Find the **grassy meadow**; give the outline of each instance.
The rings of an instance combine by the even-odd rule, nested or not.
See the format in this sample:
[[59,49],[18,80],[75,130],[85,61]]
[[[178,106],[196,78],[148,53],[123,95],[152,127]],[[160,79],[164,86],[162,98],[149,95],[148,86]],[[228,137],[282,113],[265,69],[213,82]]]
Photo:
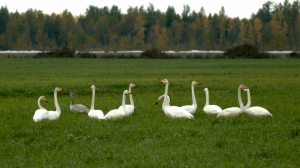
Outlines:
[[[0,63],[0,167],[299,167],[300,149],[300,59],[279,59],[257,60],[234,59],[218,60],[167,59],[161,60],[133,59],[13,59],[1,58]],[[205,96],[203,90],[206,86],[210,92],[210,104],[216,104],[223,108],[234,107],[238,106],[237,95],[237,89],[241,83],[251,89],[252,106],[260,106],[266,108],[272,113],[274,117],[254,118],[244,114],[240,118],[228,119],[220,119],[213,116],[207,116],[202,110],[205,103]],[[105,113],[120,106],[122,99],[122,92],[127,89],[130,82],[139,86],[132,89],[135,106],[134,114],[124,120],[110,121],[91,120],[86,114],[75,114],[70,111],[69,106],[71,101],[69,95],[70,91],[76,92],[74,99],[76,104],[82,104],[90,108],[92,93],[90,87],[93,83],[96,87],[95,109],[100,109]],[[157,98],[164,93],[165,85],[158,82],[165,78],[169,80],[169,95],[171,99],[171,105],[181,106],[191,104],[191,83],[194,79],[202,85],[195,86],[195,91],[198,108],[194,116],[195,120],[183,119],[172,120],[166,117],[161,107],[162,103],[155,105]],[[45,120],[37,123],[33,122],[32,118],[37,107],[37,99],[43,94],[50,103],[41,102],[42,106],[49,110],[55,110],[53,95],[54,87],[61,87],[64,91],[58,93],[58,101],[62,111],[60,118],[54,121]],[[242,92],[243,103],[247,102],[246,93]],[[126,103],[130,103],[127,95]]]

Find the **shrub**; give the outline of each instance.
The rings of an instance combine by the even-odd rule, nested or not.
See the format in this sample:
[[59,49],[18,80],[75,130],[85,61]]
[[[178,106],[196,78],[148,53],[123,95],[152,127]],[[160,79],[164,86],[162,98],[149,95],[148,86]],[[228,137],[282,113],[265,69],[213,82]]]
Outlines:
[[300,58],[300,53],[293,51],[295,52],[292,52],[290,55],[289,53],[290,58]]
[[86,53],[78,53],[78,57],[81,58],[96,58],[98,57],[94,54],[89,53],[85,52]]
[[265,58],[269,58],[269,55],[265,53],[260,53],[258,47],[250,44],[243,44],[245,45],[240,45],[227,50],[226,52],[225,50],[224,56],[228,58],[253,58],[258,59]]
[[69,47],[65,47],[60,50],[59,49],[48,51],[50,52],[44,52],[38,53],[36,57],[33,58],[74,58],[75,54],[75,50],[73,49],[67,48]]
[[143,58],[159,59],[160,57],[160,59],[165,58],[169,58],[166,54],[161,52],[154,48],[153,48],[149,50],[144,51],[146,52],[141,53],[140,57]]

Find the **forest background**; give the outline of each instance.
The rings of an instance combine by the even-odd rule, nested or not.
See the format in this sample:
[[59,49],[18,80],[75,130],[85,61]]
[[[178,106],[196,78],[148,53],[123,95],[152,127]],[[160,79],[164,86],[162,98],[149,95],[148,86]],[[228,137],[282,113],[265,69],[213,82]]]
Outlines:
[[9,12],[6,6],[2,6],[0,10],[0,50],[48,50],[66,47],[73,48],[76,50],[118,51],[143,50],[154,48],[164,51],[171,50],[175,51],[188,50],[224,50],[239,45],[246,44],[251,44],[257,46],[261,51],[265,51],[278,50],[276,51],[288,50],[299,51],[300,47],[300,1],[296,0],[291,3],[287,0],[282,3],[277,4],[270,1],[264,3],[257,13],[253,13],[249,19],[231,18],[227,16],[223,6],[218,13],[206,15],[204,7],[200,8],[199,12],[190,11],[190,5],[184,5],[181,15],[176,13],[174,7],[169,6],[166,12],[155,10],[154,4],[150,4],[145,10],[144,6],[136,7],[129,7],[126,14],[122,14],[118,6],[114,5],[110,8],[106,6],[100,8],[96,6],[89,6],[84,15],[75,16],[66,9],[61,14],[44,14],[43,11],[35,9],[28,9],[25,13],[13,12]]

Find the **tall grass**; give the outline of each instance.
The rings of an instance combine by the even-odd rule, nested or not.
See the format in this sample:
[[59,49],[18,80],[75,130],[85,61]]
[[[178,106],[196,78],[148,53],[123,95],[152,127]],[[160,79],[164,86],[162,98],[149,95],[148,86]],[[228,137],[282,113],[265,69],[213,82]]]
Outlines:
[[[299,97],[300,89],[300,60],[187,60],[109,59],[1,59],[0,64],[0,167],[299,167],[300,149],[300,101]],[[132,116],[123,120],[113,121],[105,121],[92,120],[85,114],[73,114],[69,109],[70,102],[69,91],[75,92],[75,103],[83,104],[90,108],[91,100],[91,91],[90,87],[93,83],[96,87],[95,109],[101,109],[105,113],[121,105],[122,93],[132,81],[139,87],[132,89],[135,105],[135,110]],[[252,106],[262,106],[269,110],[275,117],[253,118],[244,113],[240,118],[230,119],[219,119],[213,116],[208,116],[202,111],[205,101],[204,88],[208,87],[210,91],[210,103],[218,105],[222,108],[238,106],[237,97],[237,87],[242,83],[251,89]],[[161,108],[161,104],[155,105],[156,99],[164,93],[164,85],[158,82],[166,77],[170,81],[169,92],[172,105],[186,105],[192,103],[190,85],[193,80],[199,82],[201,86],[195,86],[195,90],[198,107],[193,120],[183,119],[174,120],[166,117]],[[34,112],[37,108],[37,98],[43,94],[48,100],[49,104],[42,102],[43,106],[49,110],[54,110],[53,90],[59,85],[64,91],[58,93],[58,101],[63,113],[58,120],[34,123],[32,119]],[[246,94],[242,93],[244,104],[246,104]]]

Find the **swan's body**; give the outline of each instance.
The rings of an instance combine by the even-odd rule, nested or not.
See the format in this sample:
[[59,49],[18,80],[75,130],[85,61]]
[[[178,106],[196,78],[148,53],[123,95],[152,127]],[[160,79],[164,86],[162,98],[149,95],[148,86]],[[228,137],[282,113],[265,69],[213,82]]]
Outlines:
[[[126,110],[127,108],[127,113],[125,115],[126,117],[131,115],[134,111],[134,104],[132,96],[132,94],[129,94],[130,101],[130,105],[126,104],[125,105]],[[131,90],[131,88],[136,87],[136,85],[132,83],[130,83],[129,88],[129,92],[132,93]],[[123,109],[123,108],[122,104],[119,108],[119,109]]]
[[209,105],[209,91],[206,87],[204,90],[204,91],[206,95],[206,103],[203,109],[204,112],[208,115],[216,115],[222,112],[222,110],[219,106],[215,105]]
[[193,114],[195,113],[197,108],[197,104],[194,91],[194,87],[195,85],[199,85],[199,83],[194,81],[191,83],[192,102],[192,105],[188,105],[182,106],[180,107],[182,108],[192,114]]
[[47,118],[48,116],[48,112],[45,108],[41,106],[40,101],[42,100],[48,103],[48,102],[44,96],[40,96],[38,100],[38,105],[39,109],[35,111],[35,113],[33,117],[33,121],[36,122],[38,122],[42,120]]
[[55,87],[54,94],[54,99],[56,110],[57,111],[48,111],[48,117],[47,119],[51,120],[55,120],[59,118],[61,113],[61,110],[58,103],[57,96],[57,92],[62,91],[62,89],[58,87],[56,89]]
[[85,106],[81,104],[74,104],[73,95],[75,95],[75,94],[74,92],[70,92],[70,96],[71,100],[70,109],[71,111],[76,113],[77,112],[89,112],[89,109]]
[[115,109],[108,112],[104,117],[100,118],[102,120],[110,120],[121,119],[125,117],[126,117],[127,112],[128,113],[127,109],[125,105],[126,94],[130,94],[132,93],[127,90],[126,89],[123,93],[122,104],[122,109]]
[[93,85],[91,86],[92,92],[92,99],[90,111],[89,110],[88,115],[90,118],[94,118],[99,119],[103,117],[104,115],[102,111],[100,110],[95,110],[94,108],[95,92],[95,86]]
[[256,106],[250,107],[251,104],[250,89],[245,89],[243,90],[247,92],[247,105],[245,107],[245,113],[246,113],[253,117],[256,116],[272,116],[272,114],[266,109],[262,107]]
[[232,118],[237,117],[243,114],[245,110],[245,108],[242,102],[241,95],[241,91],[242,89],[246,89],[247,87],[241,84],[238,89],[238,100],[240,107],[235,107],[227,108],[223,110],[222,111],[222,112],[217,115],[217,117],[222,118]]
[[182,108],[181,108],[177,106],[170,106],[170,99],[168,95],[168,81],[169,80],[165,79],[160,82],[165,84],[165,88],[164,101],[162,105],[162,108],[166,116],[173,119],[180,118],[187,118],[192,119],[194,118],[192,114]]

